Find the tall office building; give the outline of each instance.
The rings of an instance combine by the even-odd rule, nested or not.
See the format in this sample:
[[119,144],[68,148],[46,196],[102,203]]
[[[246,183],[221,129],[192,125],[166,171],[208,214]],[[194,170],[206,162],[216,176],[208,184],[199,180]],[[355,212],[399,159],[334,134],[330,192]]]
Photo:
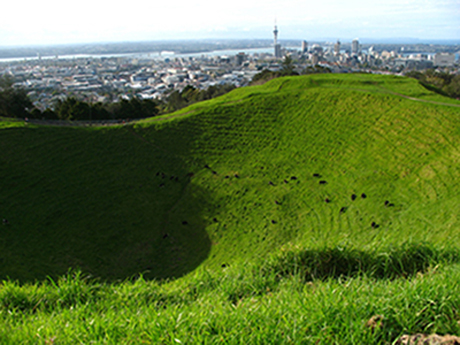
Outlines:
[[245,60],[246,58],[246,56],[244,52],[241,52],[236,55],[236,64],[237,66],[241,66]]
[[278,40],[278,31],[276,23],[273,31],[274,37],[274,54],[275,58],[280,58],[282,57],[281,52],[281,47],[277,40]]
[[341,43],[338,39],[337,42],[334,46],[334,51],[335,55],[339,55],[340,53]]
[[301,54],[303,54],[307,53],[308,49],[308,45],[307,41],[302,41],[301,48]]
[[312,65],[317,65],[319,63],[320,59],[318,54],[317,53],[313,53],[311,59]]
[[358,39],[354,39],[352,42],[352,49],[351,47],[352,54],[353,54],[357,55],[359,52],[359,41]]

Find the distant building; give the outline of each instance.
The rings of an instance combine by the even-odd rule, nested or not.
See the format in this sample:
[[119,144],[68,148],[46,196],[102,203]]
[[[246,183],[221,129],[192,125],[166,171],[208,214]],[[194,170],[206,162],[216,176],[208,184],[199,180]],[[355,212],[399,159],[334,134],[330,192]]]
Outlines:
[[337,40],[337,42],[334,46],[334,53],[335,55],[339,55],[340,53],[341,44],[339,40]]
[[282,57],[281,46],[280,44],[276,44],[274,48],[274,54],[276,58],[280,58]]
[[389,59],[393,57],[395,57],[395,53],[393,52],[389,52],[385,50],[380,53],[380,58],[385,60]]
[[432,61],[424,60],[406,60],[405,68],[408,70],[425,70],[433,67],[433,63]]
[[308,45],[307,41],[302,41],[301,48],[301,54],[304,54],[308,52]]
[[316,65],[318,64],[320,59],[319,60],[319,55],[315,53],[314,53],[311,58],[312,65]]
[[244,52],[241,52],[236,55],[236,64],[237,66],[241,66],[245,60],[246,58],[246,56]]
[[318,55],[322,55],[323,53],[323,49],[320,45],[316,44],[315,43],[312,47],[312,52],[318,54]]
[[277,40],[278,38],[278,32],[277,25],[275,25],[273,33],[274,35],[274,54],[275,58],[280,58],[282,57],[281,50],[281,46],[278,42]]
[[444,67],[449,67],[454,65],[455,61],[455,54],[451,53],[436,53],[434,57],[434,64],[435,66]]
[[359,40],[357,39],[355,39],[352,41],[352,45],[351,50],[352,54],[357,55],[359,52]]

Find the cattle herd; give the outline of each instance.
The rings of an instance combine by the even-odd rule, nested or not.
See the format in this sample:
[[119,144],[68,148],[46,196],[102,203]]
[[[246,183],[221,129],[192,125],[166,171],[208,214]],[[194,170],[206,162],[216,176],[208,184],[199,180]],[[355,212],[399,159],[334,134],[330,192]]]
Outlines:
[[[319,185],[326,185],[328,181],[321,179],[322,175],[318,173],[313,173],[313,178],[319,179]],[[294,181],[298,180],[297,176],[292,176],[289,178],[283,179],[283,183],[288,184],[289,180]],[[203,167],[209,171],[214,175],[219,174],[214,170],[207,164]],[[386,199],[383,206],[389,207],[393,207],[395,205]],[[339,213],[342,214],[346,212],[349,206],[343,206],[339,209]],[[157,172],[156,176],[160,176],[163,180],[167,178],[166,174],[162,172]],[[179,181],[179,177],[171,175],[168,179],[177,182]],[[371,224],[371,228],[375,229],[379,228],[380,225],[373,221]],[[358,195],[353,193],[350,197],[352,202],[358,199]],[[332,199],[330,197],[326,197],[324,200],[326,204],[332,203]],[[367,199],[367,194],[363,193],[360,195],[361,199]],[[272,180],[267,183],[271,186],[275,186],[275,184]],[[281,201],[276,200],[273,202],[277,205],[281,205]],[[189,177],[193,177],[195,174],[190,172],[186,175]],[[183,220],[181,225],[188,225],[188,221]],[[277,224],[277,220],[271,220],[271,224]],[[241,177],[236,172],[233,176],[237,178]],[[229,179],[231,175],[225,175],[224,178]],[[160,183],[160,188],[165,186],[165,183]],[[213,221],[217,223],[218,222],[217,218],[213,218]],[[165,240],[168,236],[166,233],[163,237]],[[4,222],[5,225],[5,219]]]

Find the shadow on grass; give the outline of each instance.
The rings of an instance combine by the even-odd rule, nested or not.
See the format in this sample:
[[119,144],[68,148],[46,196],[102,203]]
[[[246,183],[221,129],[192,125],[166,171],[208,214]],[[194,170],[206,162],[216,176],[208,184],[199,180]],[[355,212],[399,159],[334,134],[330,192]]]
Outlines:
[[24,283],[57,278],[66,274],[69,269],[78,269],[83,274],[106,281],[126,280],[140,275],[149,280],[175,279],[192,271],[207,257],[211,247],[210,240],[205,230],[210,198],[206,191],[194,186],[191,173],[203,165],[184,161],[194,139],[193,135],[185,136],[181,127],[171,129],[166,126],[160,129],[149,127],[137,131],[127,128],[57,128],[53,127],[23,128],[1,131],[0,142],[5,163],[0,172],[0,217],[8,220],[7,224],[0,224],[0,279],[9,279]]
[[268,273],[274,274],[279,278],[296,275],[307,281],[316,279],[341,278],[365,276],[377,279],[386,279],[407,278],[426,271],[429,267],[433,267],[441,263],[455,263],[460,261],[459,251],[440,250],[428,244],[420,244],[406,243],[399,247],[390,248],[386,251],[377,252],[368,252],[356,249],[342,248],[337,248],[316,249],[300,251],[290,251],[274,259],[262,269]]
[[[450,97],[448,94],[441,89],[437,87],[434,85],[429,84],[421,81],[418,82],[422,85],[422,86],[428,90],[438,94],[446,97]],[[453,98],[452,96],[451,98]]]

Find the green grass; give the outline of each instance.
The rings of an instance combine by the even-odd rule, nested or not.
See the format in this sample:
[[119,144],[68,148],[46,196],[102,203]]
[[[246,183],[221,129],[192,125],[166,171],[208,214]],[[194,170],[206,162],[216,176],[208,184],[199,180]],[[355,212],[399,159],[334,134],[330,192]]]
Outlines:
[[[256,265],[225,268],[222,272],[212,272],[200,269],[186,279],[164,284],[139,279],[133,282],[105,284],[70,274],[55,283],[27,284],[4,283],[0,295],[2,327],[0,333],[2,343],[123,343],[218,343],[237,344],[243,342],[260,344],[267,343],[293,343],[354,344],[389,343],[403,333],[432,332],[458,334],[460,327],[458,323],[459,291],[459,265],[434,268],[411,278],[383,279],[376,280],[365,276],[320,280],[305,283],[301,276],[295,274],[279,279],[275,272],[267,272]],[[375,315],[382,315],[382,324],[374,329],[365,324]]]
[[[335,343],[339,344],[390,343],[402,334],[419,332],[460,333],[459,262],[460,108],[408,99],[402,96],[443,103],[460,104],[435,94],[411,79],[391,76],[357,75],[315,75],[276,79],[264,85],[238,89],[216,99],[197,104],[162,118],[147,119],[131,125],[102,128],[32,126],[21,122],[0,121],[0,216],[10,222],[1,226],[0,239],[0,334],[0,343],[231,343]],[[383,315],[382,325],[373,330],[365,325],[373,315]]]

